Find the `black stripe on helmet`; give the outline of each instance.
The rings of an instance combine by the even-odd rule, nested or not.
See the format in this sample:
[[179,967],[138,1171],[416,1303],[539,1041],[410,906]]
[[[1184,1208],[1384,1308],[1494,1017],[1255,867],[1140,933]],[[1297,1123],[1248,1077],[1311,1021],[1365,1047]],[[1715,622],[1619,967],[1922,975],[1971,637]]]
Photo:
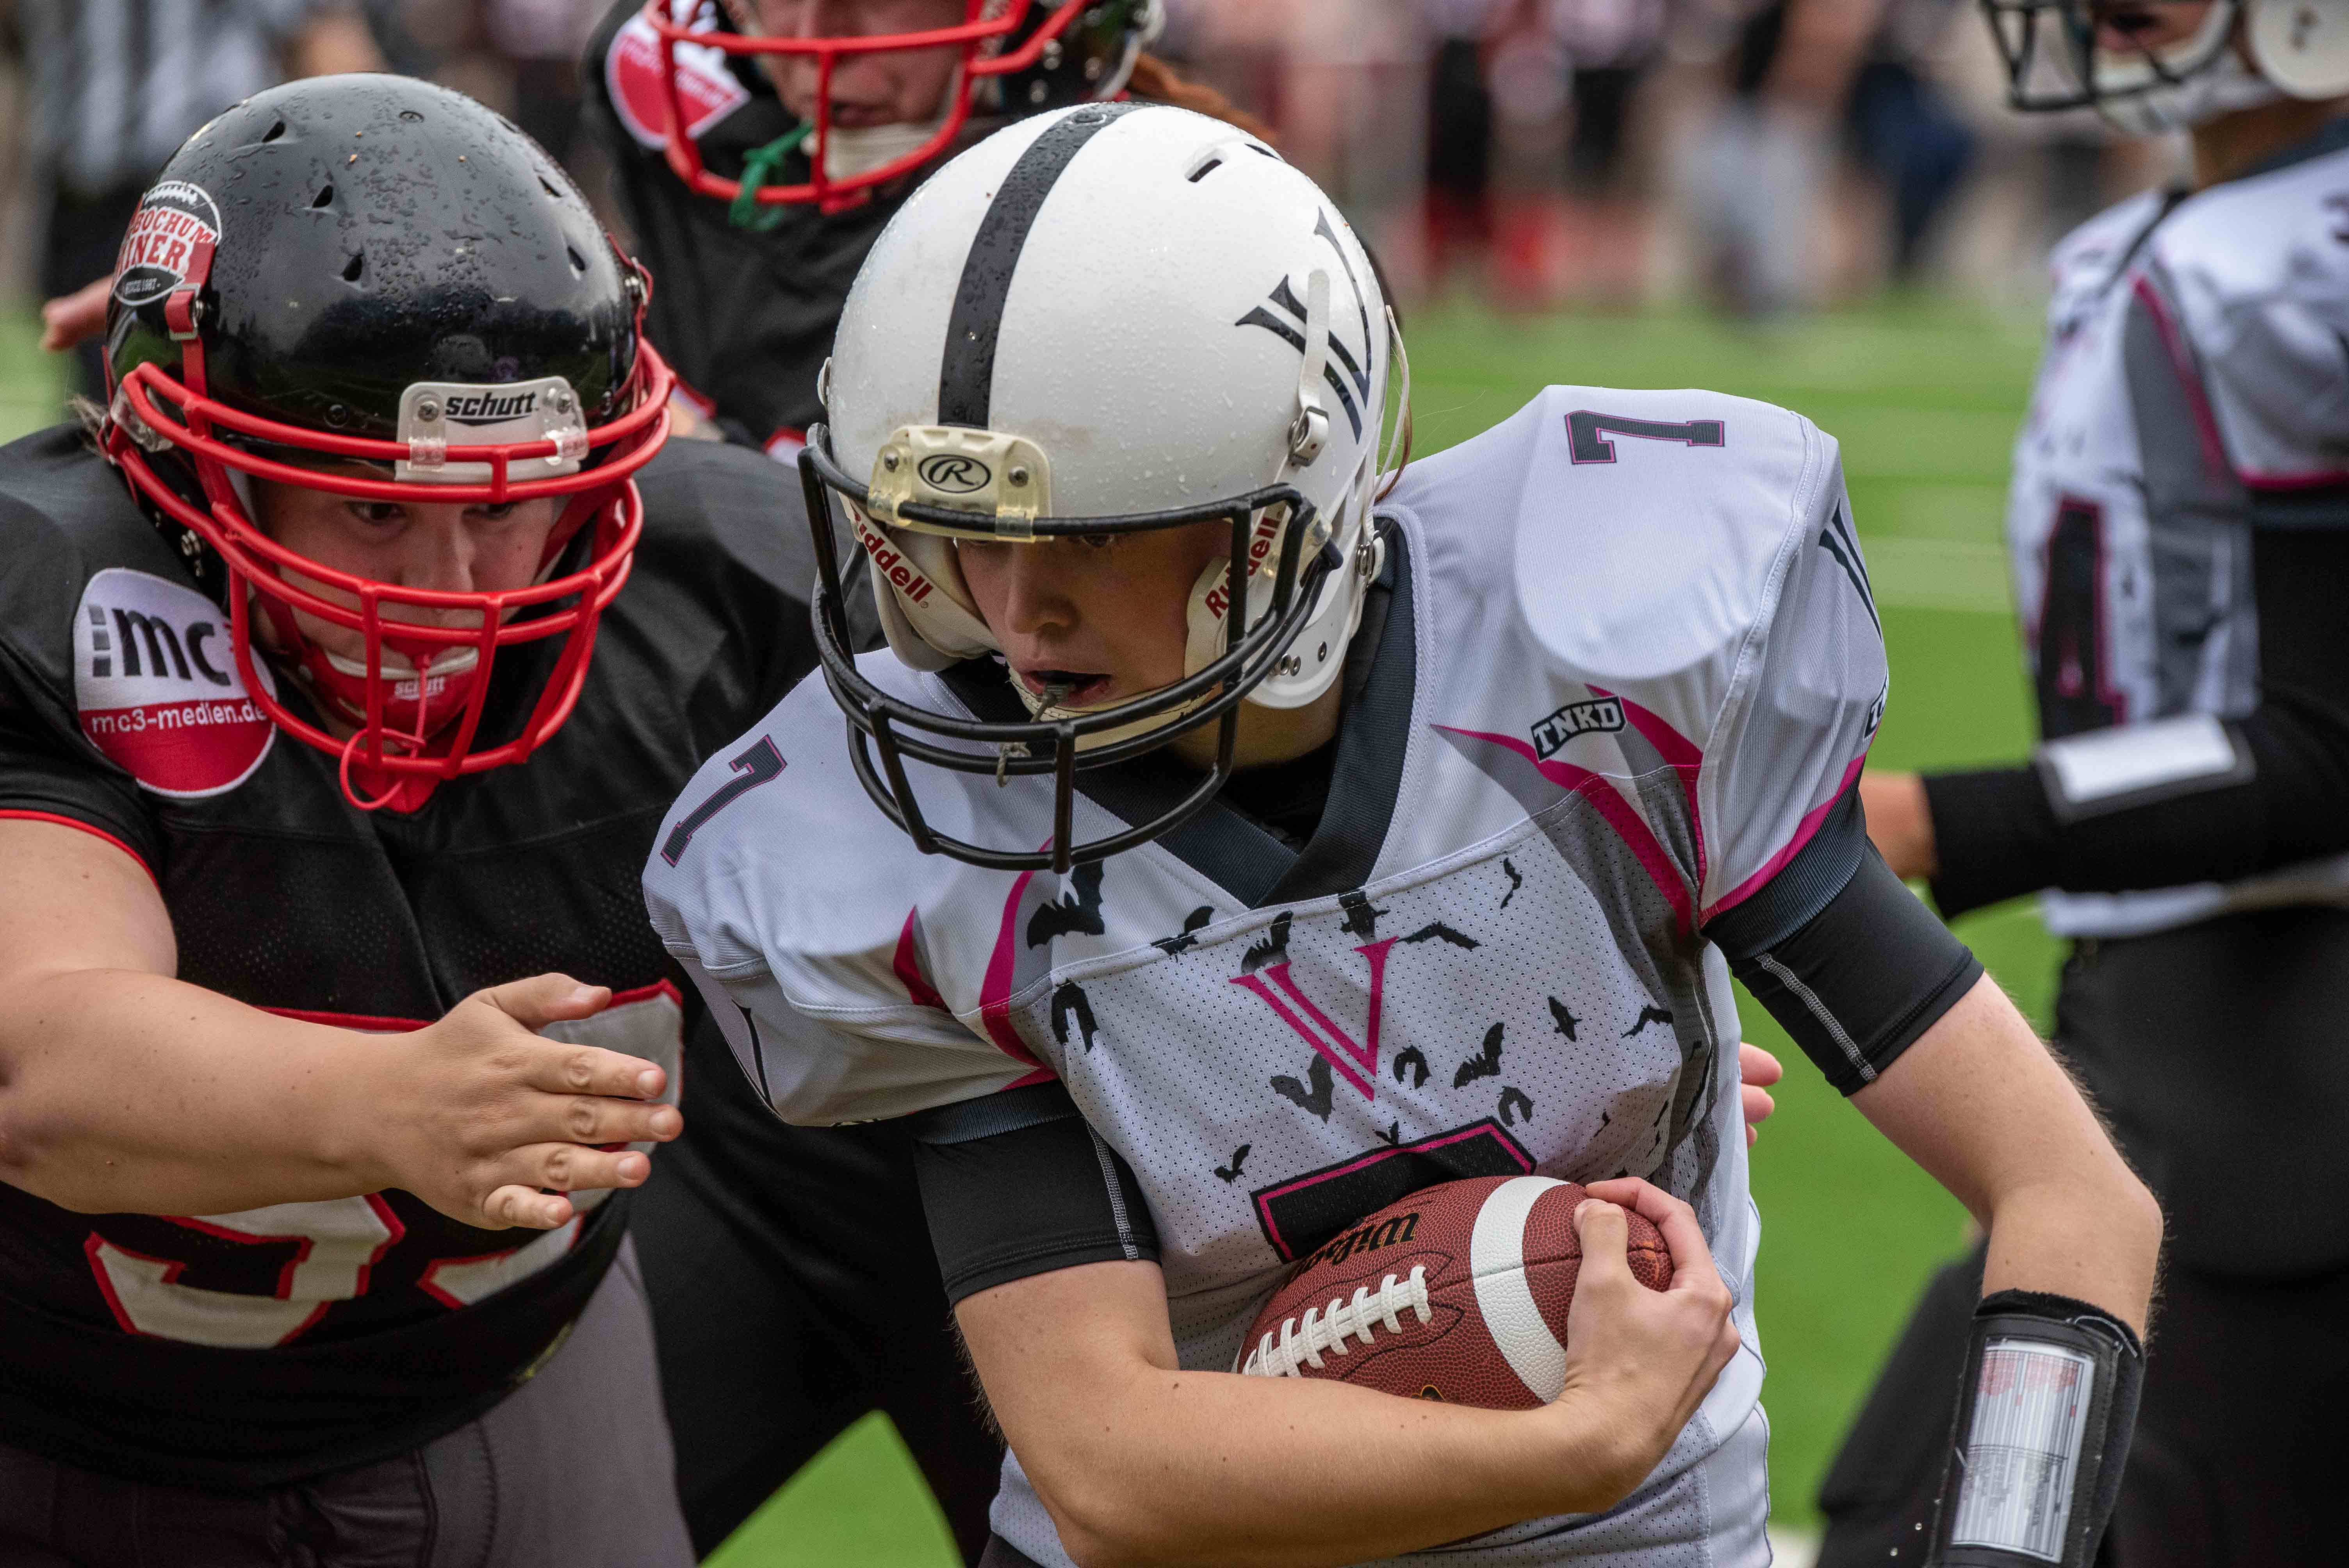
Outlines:
[[1102,129],[1142,105],[1129,102],[1086,106],[1061,119],[1029,146],[1008,173],[977,231],[966,261],[949,321],[940,375],[937,418],[940,424],[981,428],[989,427],[993,373],[1002,315],[1019,254],[1046,197],[1080,150]]

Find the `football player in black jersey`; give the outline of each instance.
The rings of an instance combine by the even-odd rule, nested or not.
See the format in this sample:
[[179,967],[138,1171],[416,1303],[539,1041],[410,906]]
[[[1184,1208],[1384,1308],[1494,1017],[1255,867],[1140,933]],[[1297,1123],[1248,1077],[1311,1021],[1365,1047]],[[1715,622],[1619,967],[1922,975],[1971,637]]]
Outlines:
[[[615,168],[615,188],[641,255],[661,284],[647,313],[647,332],[678,376],[676,408],[686,427],[789,459],[821,411],[816,383],[851,283],[867,251],[919,180],[950,153],[1010,117],[1128,93],[1247,121],[1211,89],[1182,80],[1143,49],[1159,26],[1158,0],[850,0],[818,5],[797,0],[617,0],[590,44],[583,68],[594,126]],[[984,1548],[1000,1450],[974,1409],[925,1238],[861,1221],[872,1191],[906,1191],[911,1166],[864,1129],[861,1146],[777,1123],[712,1037],[705,1059],[700,1037],[688,1043],[687,1130],[636,1204],[684,1503],[696,1544],[707,1553],[842,1428],[875,1406],[887,1411],[912,1449],[968,1556]],[[909,1334],[902,1279],[920,1268],[928,1332]],[[941,28],[949,41],[908,47],[906,37]]]
[[[1161,0],[846,0],[821,5],[786,0],[617,0],[590,43],[583,67],[594,129],[615,167],[615,190],[642,255],[664,286],[647,314],[648,333],[678,374],[680,400],[730,438],[790,458],[806,427],[822,417],[815,382],[849,285],[871,244],[918,181],[947,155],[1009,119],[1075,103],[1127,96],[1183,106],[1263,130],[1209,88],[1181,78],[1146,48],[1162,26]],[[668,106],[673,93],[684,134],[672,133]],[[944,34],[947,41],[913,47],[906,38]]]
[[[0,1561],[86,1564],[398,1561],[637,1567],[689,1562],[623,1189],[680,1121],[668,1104],[683,1040],[708,1026],[645,923],[636,882],[660,815],[699,757],[806,668],[807,546],[774,519],[797,502],[764,459],[704,442],[662,449],[667,373],[639,336],[646,283],[546,154],[471,99],[404,78],[351,76],[274,88],[218,116],[177,154],[126,233],[109,306],[110,408],[0,450]],[[865,1190],[864,1222],[891,1224],[889,1191]]]

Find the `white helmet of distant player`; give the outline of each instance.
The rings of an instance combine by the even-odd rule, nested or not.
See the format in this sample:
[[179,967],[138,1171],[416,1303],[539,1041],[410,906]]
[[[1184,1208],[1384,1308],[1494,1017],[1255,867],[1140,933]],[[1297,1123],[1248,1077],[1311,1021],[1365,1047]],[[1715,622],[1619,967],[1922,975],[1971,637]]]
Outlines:
[[[1190,593],[1185,679],[1158,692],[1092,708],[1061,707],[1008,680],[1026,706],[1026,721],[980,722],[893,698],[857,675],[848,643],[828,531],[820,526],[819,641],[831,689],[864,738],[851,748],[873,798],[926,849],[991,867],[1059,867],[1100,858],[1164,832],[1207,803],[1226,775],[1239,703],[1287,709],[1313,702],[1338,679],[1381,552],[1371,519],[1390,373],[1401,366],[1401,340],[1366,253],[1328,197],[1263,143],[1224,122],[1164,106],[1108,103],[1028,119],[978,144],[926,181],[876,242],[850,293],[821,389],[828,413],[802,459],[813,521],[838,506],[865,552],[889,646],[908,666],[930,672],[999,652],[961,578],[953,541],[1024,542],[1225,522],[1232,540]],[[957,843],[928,827],[903,763],[905,758],[970,773],[1056,775],[1056,834],[1048,851]],[[1129,759],[1213,721],[1222,724],[1222,761],[1176,809],[1106,840],[1070,841],[1075,771]]]
[[2144,135],[2195,125],[2220,115],[2286,98],[2322,99],[2349,93],[2349,0],[2212,0],[2199,25],[2184,38],[2117,49],[2099,46],[2097,24],[2128,20],[2134,13],[2155,18],[2182,0],[1982,0],[2008,69],[2012,101],[2018,109],[2047,111],[2093,106],[2123,130]]

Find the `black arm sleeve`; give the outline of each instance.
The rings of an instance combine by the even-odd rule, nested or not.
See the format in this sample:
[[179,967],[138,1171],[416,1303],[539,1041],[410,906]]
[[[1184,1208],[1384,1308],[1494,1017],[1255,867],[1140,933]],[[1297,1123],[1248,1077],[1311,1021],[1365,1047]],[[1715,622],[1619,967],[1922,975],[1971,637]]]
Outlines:
[[1983,972],[1978,959],[1889,872],[1868,841],[1855,790],[1835,808],[1812,841],[1756,893],[1708,924],[1705,934],[1722,947],[1733,971],[1839,1092],[1849,1095],[1871,1082],[1966,994]]
[[1127,1163],[1092,1130],[1062,1084],[1050,1081],[927,1111],[908,1119],[915,1145],[915,1166],[934,1245],[950,1302],[1014,1280],[1089,1263],[1158,1260],[1159,1240],[1137,1181]]
[[2060,818],[2041,770],[2026,767],[1928,776],[1925,785],[1941,871],[1932,888],[1947,916],[2052,885],[2076,892],[2120,891],[2230,881],[2349,849],[2349,635],[2343,634],[2341,609],[2349,583],[2349,530],[2269,528],[2255,532],[2253,554],[2261,702],[2250,716],[2225,725],[2239,758],[2238,771],[2204,787]]

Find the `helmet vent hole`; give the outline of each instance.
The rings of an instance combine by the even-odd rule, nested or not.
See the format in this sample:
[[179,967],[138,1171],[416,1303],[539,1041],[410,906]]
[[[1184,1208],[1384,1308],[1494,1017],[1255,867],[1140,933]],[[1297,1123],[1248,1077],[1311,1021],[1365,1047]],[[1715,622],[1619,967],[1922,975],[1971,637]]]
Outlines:
[[274,142],[284,136],[287,128],[284,119],[275,120],[260,140],[264,144]]
[[1216,169],[1222,166],[1223,160],[1219,155],[1211,156],[1203,162],[1186,177],[1188,182],[1198,183]]
[[575,248],[566,244],[565,251],[569,263],[575,273],[584,274],[587,269],[587,263]]
[[550,198],[560,200],[562,192],[543,174],[539,174],[538,179],[542,188]]
[[323,209],[331,205],[335,195],[335,188],[329,183],[321,188],[310,204],[312,210]]
[[342,270],[341,274],[344,281],[350,284],[357,284],[360,280],[364,266],[364,252],[354,253]]

